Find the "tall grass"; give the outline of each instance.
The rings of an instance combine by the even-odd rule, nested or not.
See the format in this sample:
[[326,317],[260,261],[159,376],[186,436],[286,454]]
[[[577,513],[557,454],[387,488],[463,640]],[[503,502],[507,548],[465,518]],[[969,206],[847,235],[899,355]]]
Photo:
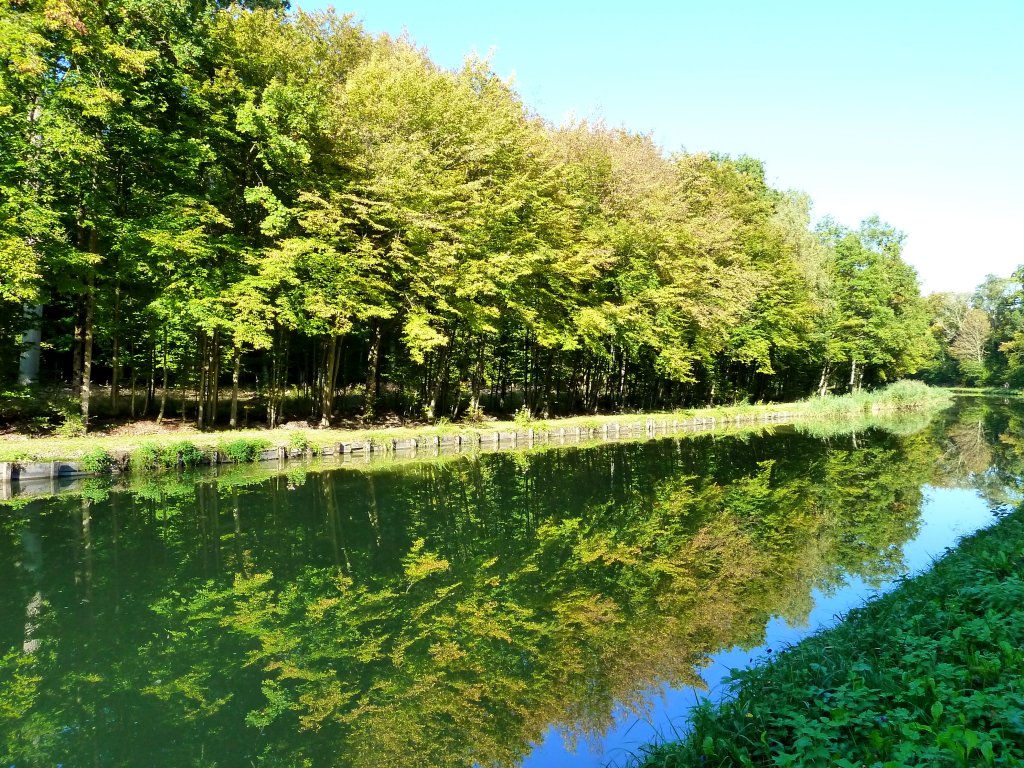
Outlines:
[[837,396],[830,395],[808,399],[799,403],[801,415],[806,417],[835,420],[854,418],[870,414],[918,410],[950,404],[951,396],[947,390],[931,387],[921,382],[912,380],[901,380],[879,390],[863,391]]

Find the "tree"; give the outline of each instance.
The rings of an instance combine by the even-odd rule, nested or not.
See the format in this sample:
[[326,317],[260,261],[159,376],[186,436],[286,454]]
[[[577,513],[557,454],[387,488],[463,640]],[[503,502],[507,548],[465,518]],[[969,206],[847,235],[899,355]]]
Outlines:
[[926,310],[920,292],[915,271],[900,258],[903,235],[875,217],[864,221],[856,233],[827,220],[820,225],[819,231],[832,252],[832,289],[835,303],[829,317],[825,343],[825,361],[830,367],[843,363],[849,364],[848,386],[852,390],[859,389],[866,374],[885,382],[922,369],[935,352]]
[[985,359],[989,340],[992,333],[992,325],[986,312],[972,307],[965,313],[955,336],[950,345],[950,352],[957,360],[961,370],[968,383],[976,385],[982,382],[986,377]]

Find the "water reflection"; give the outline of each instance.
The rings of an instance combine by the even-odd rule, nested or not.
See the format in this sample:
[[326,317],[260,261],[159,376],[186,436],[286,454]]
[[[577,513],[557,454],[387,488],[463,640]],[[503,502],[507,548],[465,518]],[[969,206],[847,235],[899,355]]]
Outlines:
[[1022,452],[1012,439],[1020,415],[980,400],[923,429],[811,435],[789,431],[748,439],[706,437],[518,454],[497,454],[387,467],[290,473],[265,480],[250,471],[217,479],[149,481],[125,491],[89,484],[78,494],[31,502],[0,517],[0,670],[0,755],[6,764],[380,766],[516,765],[553,725],[570,744],[605,733],[622,708],[643,714],[652,689],[702,687],[701,669],[711,655],[725,648],[758,646],[773,616],[795,626],[807,622],[815,592],[825,595],[851,578],[875,585],[903,571],[903,545],[916,536],[925,484],[979,487],[995,505],[1016,500]]

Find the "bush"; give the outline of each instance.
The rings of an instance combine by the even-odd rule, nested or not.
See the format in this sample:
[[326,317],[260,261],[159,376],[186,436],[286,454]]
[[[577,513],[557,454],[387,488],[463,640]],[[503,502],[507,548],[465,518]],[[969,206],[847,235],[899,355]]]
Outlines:
[[162,458],[165,466],[170,468],[178,465],[180,456],[180,464],[185,467],[195,467],[202,463],[205,454],[195,445],[187,441],[179,441],[165,448],[162,453]]
[[305,432],[299,431],[295,431],[289,437],[289,447],[292,449],[305,452],[311,445],[308,437]]
[[478,404],[477,406],[468,408],[462,416],[462,421],[469,423],[480,423],[486,420],[486,416],[483,409]]
[[133,470],[152,470],[162,468],[176,468],[180,464],[185,467],[194,467],[202,463],[204,456],[203,452],[195,445],[187,441],[180,441],[164,446],[153,443],[143,443],[132,454],[130,458],[130,464]]
[[152,443],[142,443],[132,452],[129,459],[129,463],[132,469],[138,471],[152,470],[161,467],[159,446]]
[[86,432],[85,422],[81,415],[76,413],[65,413],[63,421],[54,431],[57,436],[65,438],[75,438],[84,436]]
[[110,471],[114,463],[114,458],[105,450],[101,448],[94,448],[86,451],[81,457],[80,462],[82,469],[88,472],[94,472],[98,473]]
[[527,429],[533,425],[534,419],[530,410],[525,404],[514,414],[514,422],[518,428]]
[[250,463],[258,461],[263,450],[271,447],[271,443],[267,440],[259,438],[241,438],[221,445],[219,450],[224,454],[234,463]]

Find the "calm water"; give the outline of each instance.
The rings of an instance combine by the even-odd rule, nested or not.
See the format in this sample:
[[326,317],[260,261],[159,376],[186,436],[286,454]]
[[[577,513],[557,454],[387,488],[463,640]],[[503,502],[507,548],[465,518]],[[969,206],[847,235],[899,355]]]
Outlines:
[[0,755],[3,766],[474,766],[596,766],[620,763],[658,733],[671,733],[698,696],[719,695],[727,668],[747,665],[823,625],[995,518],[991,510],[1016,501],[1024,460],[1019,414],[999,401],[964,401],[935,420],[819,437],[787,430],[756,437],[696,437],[305,472],[269,477],[251,468],[214,477],[146,479],[124,489],[95,482],[72,494],[0,506]]

